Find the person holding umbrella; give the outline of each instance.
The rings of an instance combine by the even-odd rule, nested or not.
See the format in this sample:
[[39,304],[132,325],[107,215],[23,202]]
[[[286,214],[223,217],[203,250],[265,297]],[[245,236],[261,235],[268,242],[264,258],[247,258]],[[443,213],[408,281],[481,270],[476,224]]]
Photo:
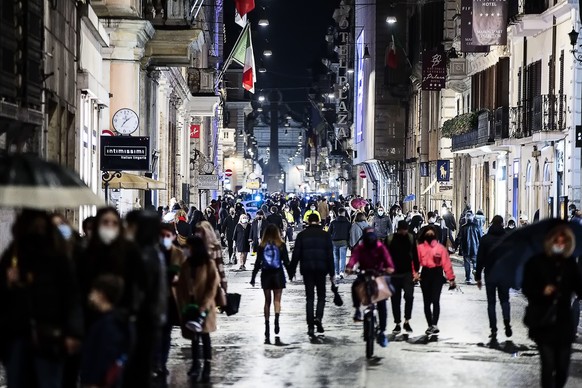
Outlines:
[[528,301],[524,321],[529,330],[529,335],[536,343],[540,352],[541,370],[541,387],[564,387],[568,378],[572,344],[575,337],[570,305],[574,292],[578,297],[582,296],[582,277],[573,257],[576,246],[576,239],[570,225],[564,223],[555,227],[548,232],[544,239],[544,249],[542,253],[536,255],[526,263],[524,269],[522,290]]
[[[487,234],[482,238],[477,255],[477,265],[475,274],[475,278],[478,288],[482,289],[481,273],[485,270],[485,277],[487,277],[491,269],[498,257],[491,254],[492,248],[498,244],[505,235],[504,222],[501,216],[497,215],[493,218]],[[496,302],[496,291],[498,295],[502,310],[505,329],[505,334],[508,338],[512,336],[512,330],[510,320],[509,287],[498,283],[487,281],[486,288],[489,321],[491,332],[490,338],[495,342],[497,335]]]

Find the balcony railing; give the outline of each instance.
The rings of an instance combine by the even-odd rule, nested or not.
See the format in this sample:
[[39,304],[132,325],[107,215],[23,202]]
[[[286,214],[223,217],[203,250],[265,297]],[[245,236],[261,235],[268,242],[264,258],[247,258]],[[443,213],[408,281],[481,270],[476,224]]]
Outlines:
[[510,137],[515,138],[527,137],[537,132],[558,131],[562,131],[567,128],[565,124],[566,110],[566,96],[562,94],[560,95],[548,95],[535,96],[531,99],[522,101],[515,107],[510,110]]
[[476,146],[478,143],[478,130],[473,130],[473,131],[466,133],[458,135],[452,136],[452,150],[455,151],[470,148]]
[[475,125],[467,132],[460,134],[451,136],[452,142],[452,150],[455,151],[474,147],[478,147],[494,143],[498,139],[508,138],[510,134],[510,108],[505,106],[499,107],[492,111],[486,110],[482,110],[478,115]]

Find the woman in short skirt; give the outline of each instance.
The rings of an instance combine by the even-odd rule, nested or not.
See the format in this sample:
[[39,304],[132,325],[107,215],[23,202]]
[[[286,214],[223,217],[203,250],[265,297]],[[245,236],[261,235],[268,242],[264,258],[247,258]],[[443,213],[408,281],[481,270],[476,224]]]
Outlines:
[[[261,270],[261,286],[264,292],[265,300],[264,308],[265,324],[265,344],[270,343],[270,325],[269,321],[271,300],[274,299],[275,318],[274,327],[275,334],[278,335],[280,331],[279,318],[281,307],[281,300],[282,292],[285,287],[286,280],[284,270],[289,266],[289,260],[287,248],[281,237],[280,231],[276,225],[270,224],[266,228],[260,244],[257,250],[257,257],[252,274],[251,285],[254,286],[257,273]],[[272,252],[273,248],[278,249],[278,254],[275,260]]]

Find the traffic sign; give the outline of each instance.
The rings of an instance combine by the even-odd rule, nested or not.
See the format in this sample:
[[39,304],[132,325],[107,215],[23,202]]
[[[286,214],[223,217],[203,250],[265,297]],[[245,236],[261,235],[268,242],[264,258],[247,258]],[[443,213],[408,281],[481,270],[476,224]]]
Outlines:
[[367,176],[365,171],[363,170],[362,169],[359,173],[359,177],[363,179],[366,179]]
[[227,177],[231,177],[233,175],[233,171],[231,169],[227,169],[224,171],[224,175]]

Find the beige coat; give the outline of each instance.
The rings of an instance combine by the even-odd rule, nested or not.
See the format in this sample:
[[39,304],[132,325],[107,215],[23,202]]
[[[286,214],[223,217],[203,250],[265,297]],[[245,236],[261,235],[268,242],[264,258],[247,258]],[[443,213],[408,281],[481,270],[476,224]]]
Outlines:
[[[177,289],[178,305],[181,313],[187,305],[194,302],[199,305],[203,309],[208,311],[204,326],[203,332],[208,333],[216,331],[216,306],[215,301],[217,290],[220,285],[220,277],[214,261],[210,261],[196,268],[196,269],[193,277],[189,261],[186,261],[182,266],[180,273]],[[183,338],[192,339],[193,333],[184,327],[185,322],[181,322],[182,332]]]

